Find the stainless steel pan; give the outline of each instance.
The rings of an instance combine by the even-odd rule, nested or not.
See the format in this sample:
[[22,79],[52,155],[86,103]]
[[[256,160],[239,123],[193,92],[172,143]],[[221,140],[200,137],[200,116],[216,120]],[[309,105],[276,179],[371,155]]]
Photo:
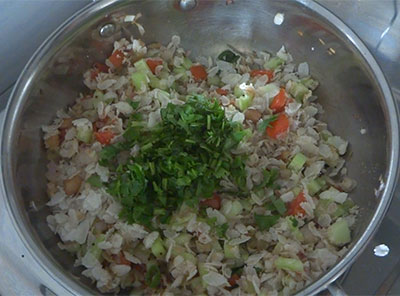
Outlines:
[[[146,28],[145,41],[166,43],[173,34],[180,35],[184,47],[192,50],[193,55],[217,55],[228,43],[239,49],[267,49],[275,53],[283,43],[293,55],[297,62],[307,61],[313,74],[321,83],[317,93],[325,109],[324,118],[335,133],[351,141],[351,151],[348,155],[349,176],[357,180],[358,186],[352,197],[360,207],[361,214],[353,234],[354,240],[344,258],[318,280],[299,293],[303,295],[313,294],[325,288],[340,276],[362,250],[378,226],[389,205],[397,174],[399,150],[398,125],[398,114],[389,88],[382,72],[372,56],[357,36],[335,16],[315,2],[306,0],[292,1],[238,0],[227,6],[224,0],[206,0],[158,1],[154,0],[132,1],[106,0],[92,4],[72,17],[52,34],[33,56],[21,75],[11,96],[4,125],[1,145],[2,157],[1,162],[3,189],[14,224],[21,238],[34,257],[49,274],[63,287],[72,294],[90,294],[97,293],[89,281],[80,275],[80,270],[73,267],[73,259],[57,247],[58,238],[47,228],[46,220],[49,210],[45,205],[47,201],[45,180],[46,162],[41,136],[40,126],[49,123],[57,110],[73,102],[79,92],[85,90],[82,81],[82,72],[96,61],[103,60],[110,52],[113,41],[127,35],[139,35],[134,26],[122,26],[111,21],[111,15],[143,13],[141,22]],[[273,18],[278,11],[285,14],[284,22],[281,26],[274,25]],[[35,202],[38,211],[31,211],[30,202]],[[367,134],[361,134],[360,129],[366,129]]]

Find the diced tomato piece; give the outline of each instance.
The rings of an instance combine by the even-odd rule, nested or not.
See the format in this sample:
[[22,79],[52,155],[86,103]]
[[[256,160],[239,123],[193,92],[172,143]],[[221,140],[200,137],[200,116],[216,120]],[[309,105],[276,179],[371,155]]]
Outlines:
[[237,274],[233,274],[228,280],[228,282],[230,285],[232,287],[236,285],[238,280],[240,279],[240,276]]
[[289,120],[286,114],[282,113],[280,113],[275,121],[274,121],[269,124],[271,125],[266,128],[266,132],[268,136],[275,139],[279,136],[287,132],[287,131],[289,127]]
[[277,113],[280,112],[284,111],[285,106],[287,101],[286,92],[284,88],[281,88],[279,92],[273,99],[270,105],[270,109]]
[[108,145],[114,136],[113,132],[112,132],[108,130],[100,132],[95,132],[94,134],[96,138],[96,140],[100,142],[100,143],[104,145]]
[[109,58],[109,60],[114,66],[116,68],[120,67],[122,64],[124,59],[124,55],[122,51],[118,50],[117,50],[112,53],[112,54]]
[[301,216],[305,216],[306,212],[305,211],[301,206],[301,202],[302,203],[306,201],[306,199],[303,191],[299,193],[296,198],[291,201],[288,206],[287,215],[290,216],[295,216],[299,215]]
[[202,81],[207,79],[207,73],[205,67],[201,65],[192,65],[190,69],[192,75],[196,81]]
[[220,88],[217,88],[216,91],[218,94],[222,95],[226,95],[230,92],[228,90]]
[[250,76],[253,77],[265,75],[269,76],[268,77],[268,81],[271,81],[272,80],[274,75],[273,72],[274,71],[266,70],[253,70],[250,72]]
[[96,62],[93,67],[100,72],[107,73],[109,69],[110,68],[106,65],[101,63]]
[[219,210],[221,206],[221,198],[218,194],[214,193],[212,198],[207,199],[200,201],[200,204],[201,206],[210,207],[214,209]]
[[155,73],[156,67],[163,64],[163,61],[159,59],[147,59],[146,62],[148,66],[152,72],[154,75]]

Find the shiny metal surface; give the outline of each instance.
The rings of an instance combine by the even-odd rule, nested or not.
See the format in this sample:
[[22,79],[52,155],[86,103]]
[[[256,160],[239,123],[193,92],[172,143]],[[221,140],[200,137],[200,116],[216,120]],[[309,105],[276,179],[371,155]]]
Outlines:
[[[352,131],[353,132],[353,136],[358,136],[358,134],[356,135],[355,132],[359,126],[355,126],[348,131],[347,132],[348,135],[352,135]],[[307,52],[305,51],[297,54],[297,59],[299,59],[304,58],[307,54]],[[251,46],[253,45],[249,45],[242,41],[241,43],[239,39],[239,42],[237,42],[236,46],[243,46],[241,47],[247,46]],[[329,103],[329,100],[333,97],[329,98],[329,89],[325,89],[325,94],[327,98],[327,102]],[[277,50],[279,48],[277,48],[280,44],[280,43],[274,47],[265,46],[269,49],[273,50]],[[292,34],[291,36],[289,33],[289,42],[292,42],[294,45],[295,43],[296,42],[300,42],[296,40],[290,40],[290,37],[294,38]],[[335,122],[335,118],[331,118],[330,121],[331,123],[331,127],[334,123],[332,122]],[[316,70],[318,70],[318,65],[317,64],[312,66],[313,71],[315,67]],[[378,154],[382,156],[382,153],[384,154],[380,149],[375,150],[380,152],[379,153]],[[285,16],[286,18],[285,23],[288,19],[287,17],[287,13],[285,10]],[[258,45],[258,47],[263,46],[263,44],[255,44],[256,46]],[[224,41],[222,40],[221,39],[220,45],[222,46]],[[376,182],[375,184],[371,184],[370,187],[376,186]],[[323,51],[324,53],[326,52],[322,50],[325,48],[321,48],[323,49],[319,52],[321,54]],[[217,52],[219,49],[217,48],[213,51]],[[310,63],[310,57],[306,58]],[[374,146],[373,146],[371,150],[374,151],[375,151]],[[270,13],[270,14],[273,18],[274,13]],[[323,85],[324,85],[328,82],[323,81]],[[51,112],[47,112],[50,113],[47,118],[49,118],[50,115],[51,117]],[[165,36],[165,38],[169,39],[169,36]],[[333,64],[329,64],[329,61],[327,62],[328,66]],[[242,27],[244,22],[243,23],[239,23]],[[292,47],[292,46],[288,46],[290,50]],[[212,51],[213,50],[210,46],[210,51]],[[353,147],[353,152],[355,148],[356,150],[356,147]],[[374,159],[379,159],[379,157],[377,157]],[[357,171],[357,169],[355,166],[355,171]],[[218,46],[218,44],[217,44],[213,46]],[[340,113],[343,110],[339,110]],[[375,177],[379,175],[377,173]],[[343,134],[344,133],[338,132],[341,134]],[[44,115],[39,113],[39,115]],[[55,251],[53,250],[49,249],[51,250],[49,251]],[[248,33],[248,30],[245,32]],[[55,108],[58,108],[56,105]],[[338,51],[336,50],[336,52],[340,52]],[[380,168],[381,170],[382,172],[382,168]],[[180,35],[184,36],[183,34]],[[319,43],[316,44],[319,46],[321,46],[317,44]],[[294,36],[296,36],[295,33]],[[244,37],[249,37],[247,36],[246,36]],[[330,57],[326,58],[329,59],[329,58]],[[320,72],[322,70],[321,68]],[[62,101],[61,98],[60,101]],[[331,112],[335,112],[335,111],[333,111]],[[345,117],[344,114],[343,117]],[[369,156],[368,153],[367,156]],[[367,176],[369,174],[368,172]],[[235,5],[237,4],[236,2]],[[337,49],[336,46],[335,48]],[[296,54],[295,57],[296,59]],[[323,76],[322,73],[321,75]],[[184,37],[183,39],[185,39]],[[325,40],[324,38],[323,40]],[[256,43],[255,41],[254,43]],[[382,44],[384,44],[383,42]],[[292,49],[291,51],[293,51]],[[314,58],[313,56],[312,58]],[[316,76],[318,76],[317,74]],[[333,80],[335,80],[334,78]],[[324,91],[323,89],[322,91]],[[337,112],[338,112],[337,110],[336,111]],[[332,111],[328,111],[330,112]],[[31,129],[30,131],[32,131]],[[354,137],[356,138],[358,137]],[[373,154],[372,152],[371,154]],[[352,161],[354,161],[353,159]],[[358,194],[360,194],[359,192]],[[243,36],[242,37],[243,39]],[[282,44],[282,41],[281,42]],[[332,78],[331,79],[332,81]],[[329,121],[329,118],[328,119]],[[358,130],[359,132],[359,129]],[[353,143],[353,140],[352,141]],[[372,178],[371,179],[372,181]]]

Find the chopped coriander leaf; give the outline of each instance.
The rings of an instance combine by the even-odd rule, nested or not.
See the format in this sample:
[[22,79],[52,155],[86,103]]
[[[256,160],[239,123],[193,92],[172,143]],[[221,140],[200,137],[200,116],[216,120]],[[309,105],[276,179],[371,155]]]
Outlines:
[[289,218],[292,223],[293,227],[297,227],[298,225],[298,220],[294,217],[289,217]]
[[[130,122],[123,135],[124,142],[105,147],[100,155],[102,164],[107,166],[110,171],[110,180],[107,186],[108,192],[119,200],[123,208],[119,215],[129,223],[136,223],[145,224],[150,227],[152,219],[156,216],[160,221],[168,221],[171,213],[184,203],[192,207],[197,205],[201,199],[208,198],[219,189],[220,180],[225,177],[231,179],[241,191],[247,191],[245,165],[246,155],[233,155],[231,152],[248,133],[241,125],[227,120],[224,111],[215,100],[196,95],[188,97],[185,105],[177,105],[169,104],[160,111],[162,121],[156,126],[150,130],[146,128],[139,122]],[[124,162],[120,162],[123,158],[119,156],[121,152],[127,154],[135,144],[140,148],[138,154],[134,157],[130,157]]]
[[222,238],[224,237],[226,232],[229,227],[230,226],[226,223],[224,223],[224,224],[216,226],[215,229],[216,233],[218,237]]
[[280,198],[276,199],[277,198],[272,198],[272,203],[276,210],[280,215],[282,215],[286,213],[286,207],[284,203]]
[[218,55],[218,59],[227,62],[232,63],[236,63],[236,62],[240,57],[241,56],[237,55],[230,50],[226,50],[224,51]]
[[151,288],[155,289],[156,288],[160,285],[161,279],[161,273],[158,266],[156,265],[151,265],[148,270],[145,276],[145,281],[147,285]]
[[93,174],[95,175],[91,175],[86,181],[88,183],[92,186],[95,187],[102,187],[103,185],[103,184],[100,178],[97,174]]
[[259,215],[255,214],[254,216],[255,222],[261,231],[267,230],[278,222],[280,216],[276,215]]
[[276,119],[277,121],[278,115],[273,115],[271,116],[266,119],[265,119],[260,123],[258,128],[259,132],[264,133],[267,127],[269,127],[271,123],[275,121]]

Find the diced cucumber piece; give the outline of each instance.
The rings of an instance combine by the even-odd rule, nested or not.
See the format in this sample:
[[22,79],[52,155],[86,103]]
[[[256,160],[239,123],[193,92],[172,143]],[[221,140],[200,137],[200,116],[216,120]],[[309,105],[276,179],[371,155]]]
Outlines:
[[238,244],[233,246],[226,242],[224,244],[224,255],[226,259],[239,259],[240,257],[240,252]]
[[102,101],[104,97],[104,95],[102,91],[98,90],[96,90],[93,95],[93,99],[97,100],[98,101]]
[[312,195],[312,196],[316,194],[326,185],[326,181],[322,178],[317,178],[311,181],[307,184],[307,188],[310,195]]
[[234,95],[238,98],[244,95],[245,94],[244,90],[243,90],[238,86],[240,85],[236,85],[234,88]]
[[149,78],[149,85],[154,89],[159,89],[164,90],[164,91],[168,89],[167,81],[164,79],[160,79],[154,76],[153,76]]
[[83,126],[78,126],[76,130],[77,130],[76,138],[81,141],[87,144],[88,143],[91,141],[93,133],[91,126],[85,125],[81,125]]
[[342,246],[350,242],[351,240],[351,235],[349,227],[347,222],[345,219],[341,218],[342,219],[338,219],[335,223],[328,227],[328,240],[333,244],[337,246]]
[[101,242],[105,240],[105,236],[102,234],[96,238],[96,239],[93,246],[90,247],[88,251],[98,260],[100,260],[102,253],[102,249],[99,248],[98,245]]
[[153,74],[147,64],[145,60],[143,59],[140,60],[134,63],[135,69],[136,67],[137,72],[141,72],[145,74],[149,77],[153,76]]
[[339,204],[337,205],[337,209],[332,216],[332,218],[335,218],[343,216],[349,213],[349,210],[355,206],[353,205],[355,205],[353,201],[349,199],[347,199],[343,204]]
[[303,102],[304,98],[309,96],[311,95],[311,91],[305,86],[301,83],[292,81],[292,84],[290,89],[289,92],[298,102]]
[[290,169],[296,172],[299,172],[303,167],[307,160],[307,158],[305,155],[301,153],[297,153],[289,164],[288,167]]
[[136,72],[131,75],[131,77],[132,83],[136,90],[139,91],[146,91],[148,86],[149,80],[149,79],[145,73],[143,72]]
[[193,63],[192,62],[188,57],[184,57],[182,65],[186,70],[189,70]]
[[296,219],[292,217],[286,217],[287,223],[294,236],[298,241],[302,242],[304,239],[304,237],[302,233],[299,229],[298,226],[294,226],[293,221],[292,219]]
[[189,283],[190,288],[191,288],[193,293],[198,296],[202,296],[202,295],[206,296],[206,294],[201,294],[205,292],[205,290],[203,286],[201,277],[194,277],[196,278],[191,279]]
[[245,94],[241,96],[236,100],[237,104],[237,105],[241,111],[243,111],[247,109],[252,103],[254,97],[255,96],[251,94],[246,92]]
[[209,76],[207,79],[208,84],[210,85],[219,86],[221,82],[221,81],[220,77],[216,75],[217,76]]
[[191,262],[196,265],[197,263],[197,259],[193,254],[185,252],[185,253],[182,254],[182,257],[186,260],[190,262]]
[[318,87],[319,83],[318,81],[313,79],[309,77],[308,78],[304,78],[300,80],[301,83],[308,88],[312,90],[314,90]]
[[166,253],[163,242],[161,238],[157,238],[156,240],[151,247],[152,254],[156,257],[158,258],[162,258]]
[[181,74],[182,76],[178,79],[181,80],[183,82],[187,82],[188,80],[188,76],[186,72],[187,70],[183,67],[176,67],[173,69],[173,73],[177,74]]
[[241,203],[244,210],[247,211],[251,211],[252,207],[252,205],[250,201],[246,199],[242,199],[241,201],[240,199],[240,203]]
[[291,271],[298,272],[302,272],[303,270],[303,264],[299,259],[289,258],[279,257],[275,260],[274,264],[276,267],[277,268]]
[[275,69],[284,63],[284,60],[278,57],[271,57],[264,65],[264,67],[268,69]]

